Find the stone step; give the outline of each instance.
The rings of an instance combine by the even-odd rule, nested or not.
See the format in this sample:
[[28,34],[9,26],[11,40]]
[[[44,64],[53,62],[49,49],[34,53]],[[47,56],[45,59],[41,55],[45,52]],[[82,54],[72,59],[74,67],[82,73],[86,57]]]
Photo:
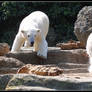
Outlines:
[[8,68],[4,67],[6,68],[0,68],[0,74],[16,74],[19,68]]
[[70,69],[83,68],[88,68],[89,64],[83,64],[71,63],[61,63],[57,66],[62,68],[65,69]]
[[87,57],[86,50],[85,49],[81,49],[67,50],[62,50],[58,47],[48,47],[48,56],[47,60],[42,59],[38,57],[37,58],[37,53],[32,51],[33,48],[32,47],[27,49],[23,48],[25,49],[22,48],[20,51],[12,53],[10,52],[4,56],[8,57],[12,57],[18,59],[24,63],[27,64],[60,64],[61,62],[64,63],[68,62],[69,63],[74,63],[87,64],[89,60],[88,59],[88,55]]
[[15,58],[21,61],[25,64],[34,64],[38,65],[36,64],[41,65],[39,64],[44,65],[50,65],[48,64],[53,65],[55,65],[59,67],[64,70],[64,73],[75,73],[73,72],[77,73],[88,72],[87,70],[89,65],[88,63],[89,59],[85,49],[80,49],[66,50],[62,50],[58,47],[48,47],[48,56],[47,60],[42,59],[38,57],[37,58],[36,52],[33,52],[32,49],[34,48],[30,47],[32,48],[20,48],[22,49],[18,52],[10,53],[12,52],[10,52],[4,56],[9,57]]
[[65,72],[62,73],[68,73],[66,74],[73,73],[88,73],[88,69],[86,68],[81,68],[69,69],[65,69],[64,67],[63,71]]
[[17,90],[19,91],[23,90],[21,91],[26,91],[26,88],[28,88],[28,90],[36,90],[40,91],[40,88],[42,88],[42,90],[46,90],[47,87],[47,90],[56,91],[75,91],[73,90],[78,91],[92,91],[92,74],[85,73],[75,74],[71,73],[70,75],[65,74],[58,76],[40,76],[34,75],[24,74],[20,74],[14,75],[8,83],[5,89],[7,91],[13,91]]

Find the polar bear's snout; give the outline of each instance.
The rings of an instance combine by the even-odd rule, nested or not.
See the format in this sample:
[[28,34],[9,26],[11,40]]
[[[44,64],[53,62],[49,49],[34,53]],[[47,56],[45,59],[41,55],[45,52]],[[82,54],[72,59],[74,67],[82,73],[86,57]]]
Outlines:
[[31,36],[29,42],[31,47],[32,46],[34,45],[34,39],[35,39],[33,35],[32,38]]
[[31,46],[35,45],[34,44],[34,42],[31,42]]

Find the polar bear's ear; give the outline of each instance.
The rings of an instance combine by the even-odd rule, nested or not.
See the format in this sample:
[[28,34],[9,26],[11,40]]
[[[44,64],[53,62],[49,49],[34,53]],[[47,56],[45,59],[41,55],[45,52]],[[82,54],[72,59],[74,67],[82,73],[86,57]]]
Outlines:
[[24,30],[21,30],[22,33],[25,33]]
[[23,30],[21,30],[22,33],[26,35],[26,32]]
[[37,31],[38,32],[40,32],[39,28]]

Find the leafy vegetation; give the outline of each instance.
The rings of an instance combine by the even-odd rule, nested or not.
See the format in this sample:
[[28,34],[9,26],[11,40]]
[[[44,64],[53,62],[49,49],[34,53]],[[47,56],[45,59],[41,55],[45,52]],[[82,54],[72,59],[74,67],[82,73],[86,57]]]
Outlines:
[[77,40],[77,39],[74,34],[73,32],[74,30],[74,24],[76,20],[78,12],[85,6],[87,6],[92,5],[92,3],[90,2],[26,2],[22,1],[24,2],[7,1],[4,1],[0,2],[0,42],[6,42],[11,46],[15,37],[15,36],[18,31],[19,25],[22,19],[28,15],[32,12],[38,10],[42,11],[47,14],[50,20],[50,28],[53,28],[56,35],[55,41],[55,45],[58,42],[63,42],[67,41],[71,39]]

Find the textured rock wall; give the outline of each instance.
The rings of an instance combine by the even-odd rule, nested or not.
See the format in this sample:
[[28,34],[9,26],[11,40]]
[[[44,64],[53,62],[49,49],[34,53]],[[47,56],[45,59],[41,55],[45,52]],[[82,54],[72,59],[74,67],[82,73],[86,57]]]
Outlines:
[[79,12],[77,16],[77,20],[75,21],[74,28],[74,32],[78,40],[81,41],[86,47],[86,42],[89,35],[92,31],[92,6],[86,6],[82,8]]

